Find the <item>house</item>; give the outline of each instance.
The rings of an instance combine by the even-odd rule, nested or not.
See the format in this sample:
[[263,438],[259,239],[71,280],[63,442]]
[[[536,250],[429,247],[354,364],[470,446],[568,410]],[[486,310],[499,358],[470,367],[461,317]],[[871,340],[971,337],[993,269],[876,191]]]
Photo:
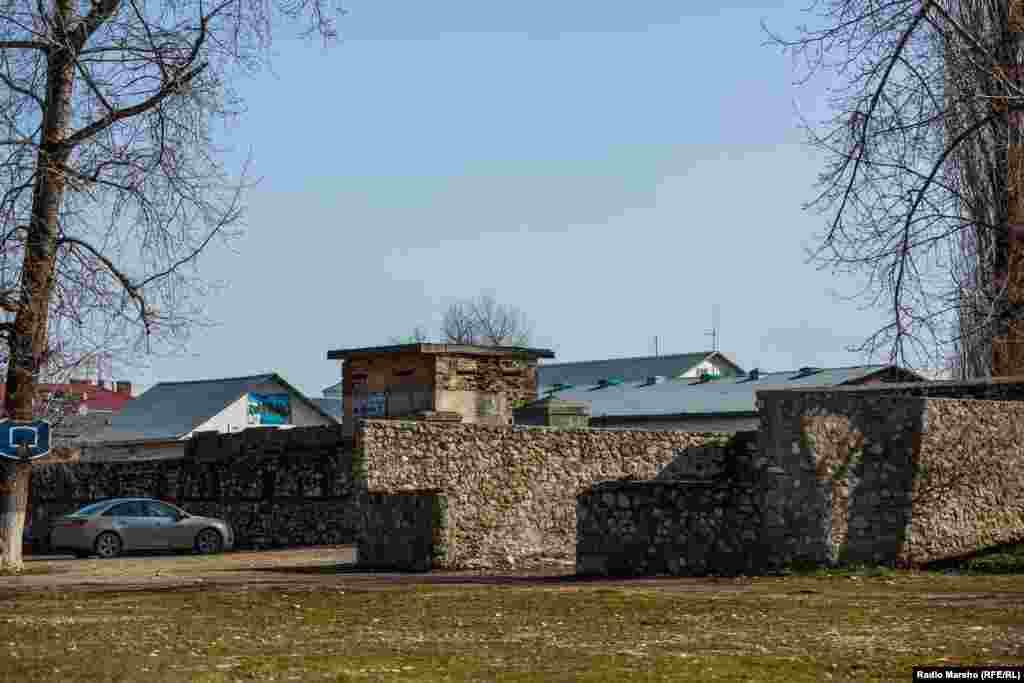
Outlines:
[[[85,434],[96,430],[108,424],[111,417],[132,399],[132,382],[121,380],[111,383],[101,380],[75,379],[65,383],[42,383],[37,385],[33,413],[50,421],[54,445],[69,445]],[[0,407],[5,396],[6,387],[0,383]]]
[[274,372],[246,377],[159,383],[129,403],[111,417],[109,425],[82,438],[82,461],[101,461],[178,458],[185,456],[185,442],[196,432],[209,431],[232,433],[251,428],[289,428],[295,426],[334,425],[337,421]]
[[570,404],[585,403],[590,405],[590,427],[726,432],[758,429],[760,422],[756,391],[767,389],[851,386],[887,382],[910,382],[923,381],[922,377],[913,372],[890,365],[866,365],[840,368],[804,367],[794,371],[780,372],[762,372],[755,369],[743,375],[716,378],[678,379],[652,377],[642,381],[630,381],[613,384],[597,383],[549,392],[548,396]]
[[679,354],[586,361],[539,365],[537,369],[538,396],[548,395],[552,390],[582,386],[593,386],[603,382],[615,384],[622,383],[637,383],[656,376],[671,378],[698,378],[702,376],[727,377],[744,374],[744,370],[725,354],[718,351],[704,351]]
[[551,350],[520,347],[488,346],[449,344],[414,343],[410,344],[333,350],[328,352],[327,359],[340,361],[342,368],[343,424],[349,434],[354,428],[354,419],[364,417],[423,417],[448,415],[468,423],[511,424],[513,407],[536,398],[536,365],[540,358],[554,358]]
[[322,390],[323,398],[312,398],[311,400],[326,413],[332,416],[339,424],[342,420],[342,398],[341,387],[342,383],[338,382]]

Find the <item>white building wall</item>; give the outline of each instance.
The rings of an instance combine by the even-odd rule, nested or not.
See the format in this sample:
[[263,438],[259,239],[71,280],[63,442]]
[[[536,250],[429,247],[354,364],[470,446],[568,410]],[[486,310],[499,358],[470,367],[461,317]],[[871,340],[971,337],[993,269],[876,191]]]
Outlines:
[[730,367],[725,363],[717,359],[705,359],[685,373],[679,376],[682,378],[698,378],[705,372],[714,377],[725,375],[730,371]]
[[[322,415],[283,385],[276,383],[268,383],[255,386],[252,391],[256,393],[272,394],[277,393],[288,393],[291,416],[291,423],[280,428],[289,428],[295,426],[316,426],[337,424],[332,420]],[[249,427],[248,420],[248,394],[240,397],[226,407],[219,413],[197,427],[192,431],[216,431],[224,433],[241,431]],[[183,439],[191,438],[192,433],[188,433]]]

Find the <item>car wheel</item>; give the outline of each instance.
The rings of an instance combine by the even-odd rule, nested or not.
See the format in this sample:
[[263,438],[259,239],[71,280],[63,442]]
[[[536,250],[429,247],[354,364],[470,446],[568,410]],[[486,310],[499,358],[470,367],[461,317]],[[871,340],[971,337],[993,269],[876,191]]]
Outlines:
[[210,528],[204,528],[196,535],[195,550],[201,554],[212,554],[221,553],[223,546],[223,540],[220,533],[216,529]]
[[110,532],[104,532],[97,537],[94,544],[95,553],[102,559],[108,559],[116,557],[122,552],[122,542],[120,538],[116,533]]

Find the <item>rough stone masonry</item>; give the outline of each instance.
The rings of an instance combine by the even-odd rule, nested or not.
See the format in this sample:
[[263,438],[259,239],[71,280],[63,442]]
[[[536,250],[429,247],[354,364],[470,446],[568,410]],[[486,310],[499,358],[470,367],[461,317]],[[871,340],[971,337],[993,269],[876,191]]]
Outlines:
[[355,442],[361,453],[368,489],[375,492],[395,492],[428,489],[443,491],[447,499],[449,544],[445,565],[461,567],[517,566],[532,562],[574,561],[576,537],[576,495],[599,481],[623,479],[639,480],[673,476],[674,468],[682,472],[688,467],[715,467],[721,461],[720,434],[699,434],[667,431],[570,429],[378,420],[365,420]]

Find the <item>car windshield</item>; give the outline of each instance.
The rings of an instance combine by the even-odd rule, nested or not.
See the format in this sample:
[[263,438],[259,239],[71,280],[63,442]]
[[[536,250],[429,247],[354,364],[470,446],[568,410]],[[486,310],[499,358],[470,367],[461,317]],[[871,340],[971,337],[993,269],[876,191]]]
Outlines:
[[70,517],[74,517],[89,516],[100,510],[106,506],[109,505],[110,501],[103,501],[105,502],[94,503],[86,506],[68,515]]

